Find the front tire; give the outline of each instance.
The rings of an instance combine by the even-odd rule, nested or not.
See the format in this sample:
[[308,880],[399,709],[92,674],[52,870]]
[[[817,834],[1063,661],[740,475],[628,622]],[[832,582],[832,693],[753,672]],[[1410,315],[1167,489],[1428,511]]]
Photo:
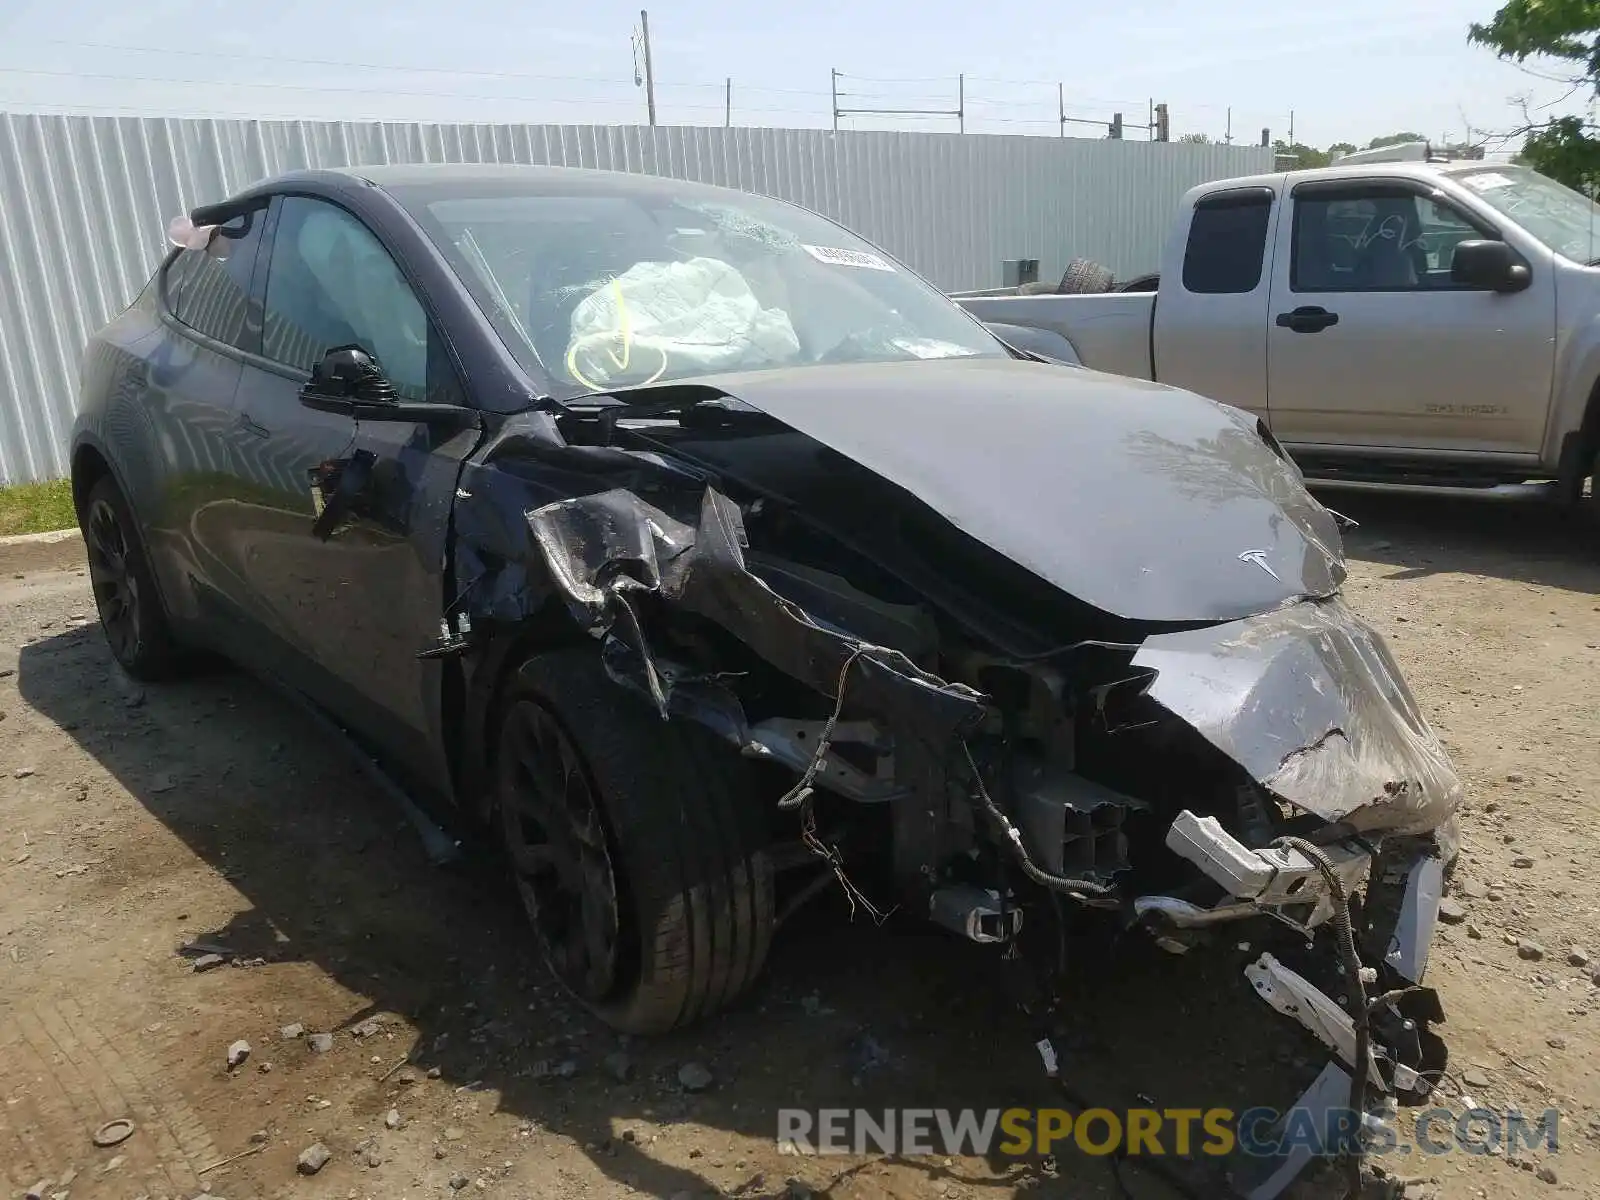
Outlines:
[[521,665],[506,688],[496,753],[496,781],[501,833],[518,888],[547,963],[562,984],[609,1025],[628,1033],[649,1034],[687,1025],[730,1004],[751,986],[764,964],[775,922],[766,814],[738,752],[697,724],[665,721],[605,675],[595,646],[539,654]]
[[92,486],[78,515],[86,549],[91,585],[103,630],[114,657],[130,676],[146,682],[172,677],[181,660],[137,524],[114,479],[107,474]]

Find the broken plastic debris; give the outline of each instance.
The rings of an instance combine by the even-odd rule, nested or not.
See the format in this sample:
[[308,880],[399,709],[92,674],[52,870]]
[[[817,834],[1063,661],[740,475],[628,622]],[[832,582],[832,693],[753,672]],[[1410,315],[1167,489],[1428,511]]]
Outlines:
[[1059,1071],[1058,1060],[1053,1044],[1047,1036],[1041,1039],[1035,1044],[1042,1060],[1047,1076],[1051,1078],[1057,1078]]

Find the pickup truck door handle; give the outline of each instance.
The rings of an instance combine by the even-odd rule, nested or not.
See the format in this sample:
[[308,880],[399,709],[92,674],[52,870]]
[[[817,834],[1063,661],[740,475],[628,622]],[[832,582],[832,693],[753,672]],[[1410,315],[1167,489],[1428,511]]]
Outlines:
[[1299,333],[1316,333],[1338,323],[1339,316],[1318,306],[1302,306],[1291,311],[1276,314],[1276,325]]

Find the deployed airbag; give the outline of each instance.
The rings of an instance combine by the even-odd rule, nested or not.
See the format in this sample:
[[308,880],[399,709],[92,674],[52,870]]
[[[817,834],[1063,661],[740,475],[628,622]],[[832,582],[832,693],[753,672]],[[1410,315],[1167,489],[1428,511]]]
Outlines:
[[574,309],[566,363],[577,381],[597,388],[617,380],[654,380],[671,367],[673,375],[729,370],[741,366],[792,362],[799,354],[799,341],[788,315],[779,308],[764,308],[739,270],[717,259],[698,257],[682,262],[641,262],[594,290]]

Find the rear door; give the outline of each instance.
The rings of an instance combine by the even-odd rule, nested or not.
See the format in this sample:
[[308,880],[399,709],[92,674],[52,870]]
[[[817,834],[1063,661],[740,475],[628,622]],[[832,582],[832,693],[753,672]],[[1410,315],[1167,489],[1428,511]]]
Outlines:
[[1457,285],[1450,278],[1454,248],[1461,240],[1501,237],[1494,224],[1421,181],[1389,179],[1310,182],[1293,188],[1293,218],[1280,224],[1269,328],[1269,395],[1275,434],[1286,443],[1332,447],[1504,454],[1537,453],[1543,433],[1552,376],[1555,291],[1548,256],[1530,257],[1532,285],[1509,295]]
[[[401,398],[466,403],[453,363],[420,297],[385,246],[355,214],[320,197],[284,196],[273,201],[261,357],[245,374],[238,392],[240,435],[235,444],[238,510],[235,529],[246,579],[245,598],[263,635],[253,649],[268,660],[262,664],[317,701],[405,767],[415,780],[441,791],[449,789],[439,730],[440,667],[416,656],[440,636],[446,532],[461,458],[476,444],[476,430],[438,432],[423,424],[358,421],[304,407],[298,397],[313,365],[331,348],[354,344],[374,354]],[[325,539],[312,532],[327,485],[359,459],[372,473],[346,514]]]
[[130,495],[148,535],[149,547],[165,600],[174,615],[208,640],[227,641],[236,629],[224,597],[237,590],[226,542],[225,514],[217,506],[225,498],[231,467],[230,442],[236,418],[236,393],[244,360],[260,346],[261,314],[253,284],[266,213],[258,209],[221,226],[205,250],[181,250],[165,267],[158,282],[164,336],[149,342],[144,357],[146,387],[135,397],[114,396],[108,401],[108,434],[116,444],[144,446],[142,453],[125,457],[122,465]]
[[1177,232],[1166,256],[1153,321],[1154,378],[1247,410],[1265,419],[1268,415],[1266,317],[1271,277],[1268,261],[1277,206],[1275,189],[1265,186],[1224,188],[1201,197],[1192,207],[1187,227]]

